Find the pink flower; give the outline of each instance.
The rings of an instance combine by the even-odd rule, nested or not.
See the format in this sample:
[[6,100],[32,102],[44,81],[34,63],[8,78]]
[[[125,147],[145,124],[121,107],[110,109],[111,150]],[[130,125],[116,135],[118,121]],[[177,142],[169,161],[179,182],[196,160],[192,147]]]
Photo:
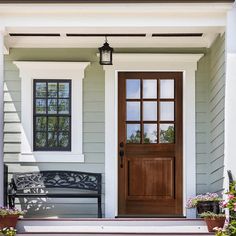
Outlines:
[[229,194],[228,197],[229,200],[234,199],[235,196],[233,194]]
[[236,213],[236,203],[232,204],[234,205],[234,210]]

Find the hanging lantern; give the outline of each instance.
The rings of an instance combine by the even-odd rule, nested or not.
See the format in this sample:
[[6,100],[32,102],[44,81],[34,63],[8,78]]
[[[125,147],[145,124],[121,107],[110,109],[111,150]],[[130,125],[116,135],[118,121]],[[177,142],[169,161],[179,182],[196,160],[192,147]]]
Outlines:
[[112,65],[112,58],[113,48],[110,47],[107,41],[107,37],[105,37],[105,42],[103,46],[99,48],[100,56],[100,64],[103,65]]

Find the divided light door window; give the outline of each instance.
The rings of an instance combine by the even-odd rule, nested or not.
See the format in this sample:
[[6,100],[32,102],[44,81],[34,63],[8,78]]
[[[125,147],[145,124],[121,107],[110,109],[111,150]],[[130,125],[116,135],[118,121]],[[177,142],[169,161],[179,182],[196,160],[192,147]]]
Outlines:
[[34,151],[71,151],[71,80],[34,80],[33,87],[34,85],[34,99],[33,124],[34,128],[33,132],[34,144]]

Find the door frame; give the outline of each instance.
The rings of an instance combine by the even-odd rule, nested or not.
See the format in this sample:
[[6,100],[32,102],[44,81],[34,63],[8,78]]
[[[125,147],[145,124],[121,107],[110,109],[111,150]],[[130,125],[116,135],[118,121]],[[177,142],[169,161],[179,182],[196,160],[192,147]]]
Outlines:
[[196,194],[196,168],[195,115],[195,73],[197,69],[197,63],[204,54],[165,54],[121,53],[113,54],[113,66],[104,66],[105,74],[105,218],[114,218],[118,213],[118,130],[118,72],[175,72],[183,72],[183,215],[189,218],[196,218],[195,210],[186,210],[185,205],[188,198]]

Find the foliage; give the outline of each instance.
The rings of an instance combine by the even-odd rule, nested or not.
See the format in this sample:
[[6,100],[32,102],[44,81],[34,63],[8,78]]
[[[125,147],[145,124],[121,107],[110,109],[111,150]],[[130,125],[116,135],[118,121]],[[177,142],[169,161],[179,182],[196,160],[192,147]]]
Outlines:
[[213,219],[225,218],[225,214],[217,214],[213,212],[207,211],[208,212],[204,212],[200,214],[200,217],[206,219],[204,218]]
[[216,229],[216,236],[236,236],[236,182],[235,182],[230,185],[230,189],[229,190],[226,194],[227,194],[227,196],[226,200],[222,203],[222,207],[228,209],[230,214],[229,222],[228,223],[224,229]]
[[25,213],[25,211],[21,211],[15,208],[0,207],[0,216],[4,216],[2,217],[9,215],[18,215],[18,216],[26,214]]
[[198,202],[201,201],[221,201],[221,199],[217,193],[208,193],[210,192],[207,193],[198,195],[194,197],[188,199],[186,206],[186,208],[194,208],[196,207]]
[[1,235],[8,236],[15,236],[16,234],[16,230],[12,227],[8,228],[4,228],[1,230],[0,231],[0,235],[3,234]]

